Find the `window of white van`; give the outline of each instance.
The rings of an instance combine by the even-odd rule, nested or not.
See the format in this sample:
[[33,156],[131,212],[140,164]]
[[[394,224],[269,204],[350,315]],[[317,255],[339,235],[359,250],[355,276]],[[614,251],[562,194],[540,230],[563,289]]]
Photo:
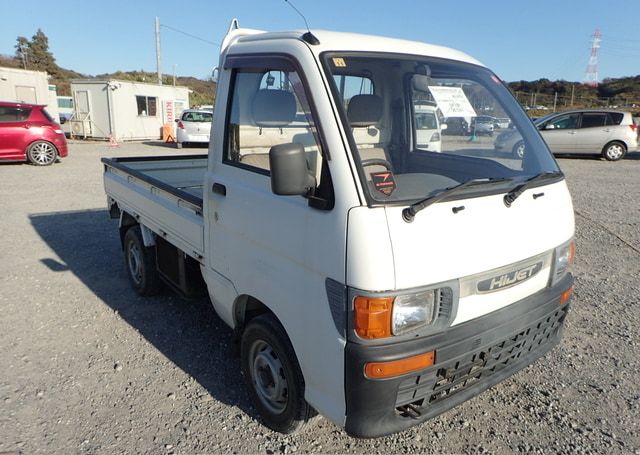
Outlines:
[[[528,178],[542,174],[551,178],[563,178],[558,167],[545,144],[524,112],[500,80],[490,71],[484,67],[451,60],[394,54],[354,53],[324,53],[323,59],[324,68],[333,84],[332,91],[338,106],[345,107],[341,117],[347,122],[345,127],[361,180],[370,204],[416,202],[433,196],[455,186],[472,181],[456,194],[465,197],[508,190]],[[346,77],[364,80],[363,89],[348,93],[340,86]],[[362,130],[373,133],[363,135]]]

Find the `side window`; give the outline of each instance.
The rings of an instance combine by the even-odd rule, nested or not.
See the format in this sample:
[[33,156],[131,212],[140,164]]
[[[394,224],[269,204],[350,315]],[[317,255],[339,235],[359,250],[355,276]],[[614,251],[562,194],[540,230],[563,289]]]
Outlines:
[[0,106],[0,122],[17,122],[26,120],[29,116],[31,112],[31,108],[21,108],[9,106]]
[[275,68],[266,68],[261,70],[249,69],[239,69],[235,70],[231,110],[227,131],[227,147],[224,159],[225,163],[240,166],[250,171],[269,175],[269,149],[277,144],[298,143],[304,146],[306,152],[308,167],[316,174],[316,181],[320,181],[322,158],[319,138],[308,100],[301,80],[296,71]]
[[624,115],[623,113],[617,112],[611,112],[610,115],[610,120],[608,124],[616,125],[620,125],[623,119]]
[[583,113],[582,119],[581,128],[585,128],[600,127],[607,125],[608,113]]
[[545,129],[572,129],[577,127],[578,122],[579,114],[568,114],[570,115],[565,115],[557,117],[551,120],[546,124]]

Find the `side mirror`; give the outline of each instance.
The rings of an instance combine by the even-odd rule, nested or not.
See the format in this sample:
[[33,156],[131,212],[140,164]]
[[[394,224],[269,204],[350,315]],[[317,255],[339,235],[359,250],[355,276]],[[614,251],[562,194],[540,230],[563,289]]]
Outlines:
[[550,130],[555,129],[555,125],[553,124],[548,124],[544,126],[545,131],[546,130]]
[[174,123],[177,123],[181,120],[178,118],[177,117],[174,121],[176,122]]
[[441,131],[443,131],[447,129],[448,127],[449,126],[445,123],[442,123],[440,126]]
[[303,145],[298,143],[289,143],[287,144],[282,144],[271,147],[269,154],[272,192],[277,195],[307,195],[316,185],[315,177],[312,174],[308,166]]

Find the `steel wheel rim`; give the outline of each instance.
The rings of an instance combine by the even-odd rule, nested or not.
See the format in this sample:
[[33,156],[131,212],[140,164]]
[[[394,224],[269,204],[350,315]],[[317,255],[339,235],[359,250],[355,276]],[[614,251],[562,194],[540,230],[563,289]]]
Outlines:
[[612,159],[618,159],[622,156],[623,152],[623,147],[617,144],[613,145],[609,146],[607,150],[607,155]]
[[519,144],[516,148],[516,156],[519,158],[523,158],[524,156],[525,149],[525,145],[523,144]]
[[140,284],[142,280],[142,264],[141,252],[137,245],[130,243],[128,250],[128,263],[130,272],[132,277],[136,284]]
[[54,148],[50,144],[44,143],[39,143],[31,146],[31,158],[39,164],[47,164],[53,161],[55,156],[55,152]]
[[288,401],[288,384],[284,372],[284,367],[273,349],[269,344],[262,340],[256,340],[251,347],[249,361],[249,365],[251,377],[255,390],[260,401],[271,413],[280,414],[285,411]]

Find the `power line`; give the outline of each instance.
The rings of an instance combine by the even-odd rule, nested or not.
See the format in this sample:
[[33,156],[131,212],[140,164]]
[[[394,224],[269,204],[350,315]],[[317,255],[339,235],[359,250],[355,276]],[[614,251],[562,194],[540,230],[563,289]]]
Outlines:
[[165,24],[161,24],[160,26],[189,37],[206,43],[212,45],[216,46],[220,46],[220,43],[213,42],[197,36],[191,34],[170,26]]

